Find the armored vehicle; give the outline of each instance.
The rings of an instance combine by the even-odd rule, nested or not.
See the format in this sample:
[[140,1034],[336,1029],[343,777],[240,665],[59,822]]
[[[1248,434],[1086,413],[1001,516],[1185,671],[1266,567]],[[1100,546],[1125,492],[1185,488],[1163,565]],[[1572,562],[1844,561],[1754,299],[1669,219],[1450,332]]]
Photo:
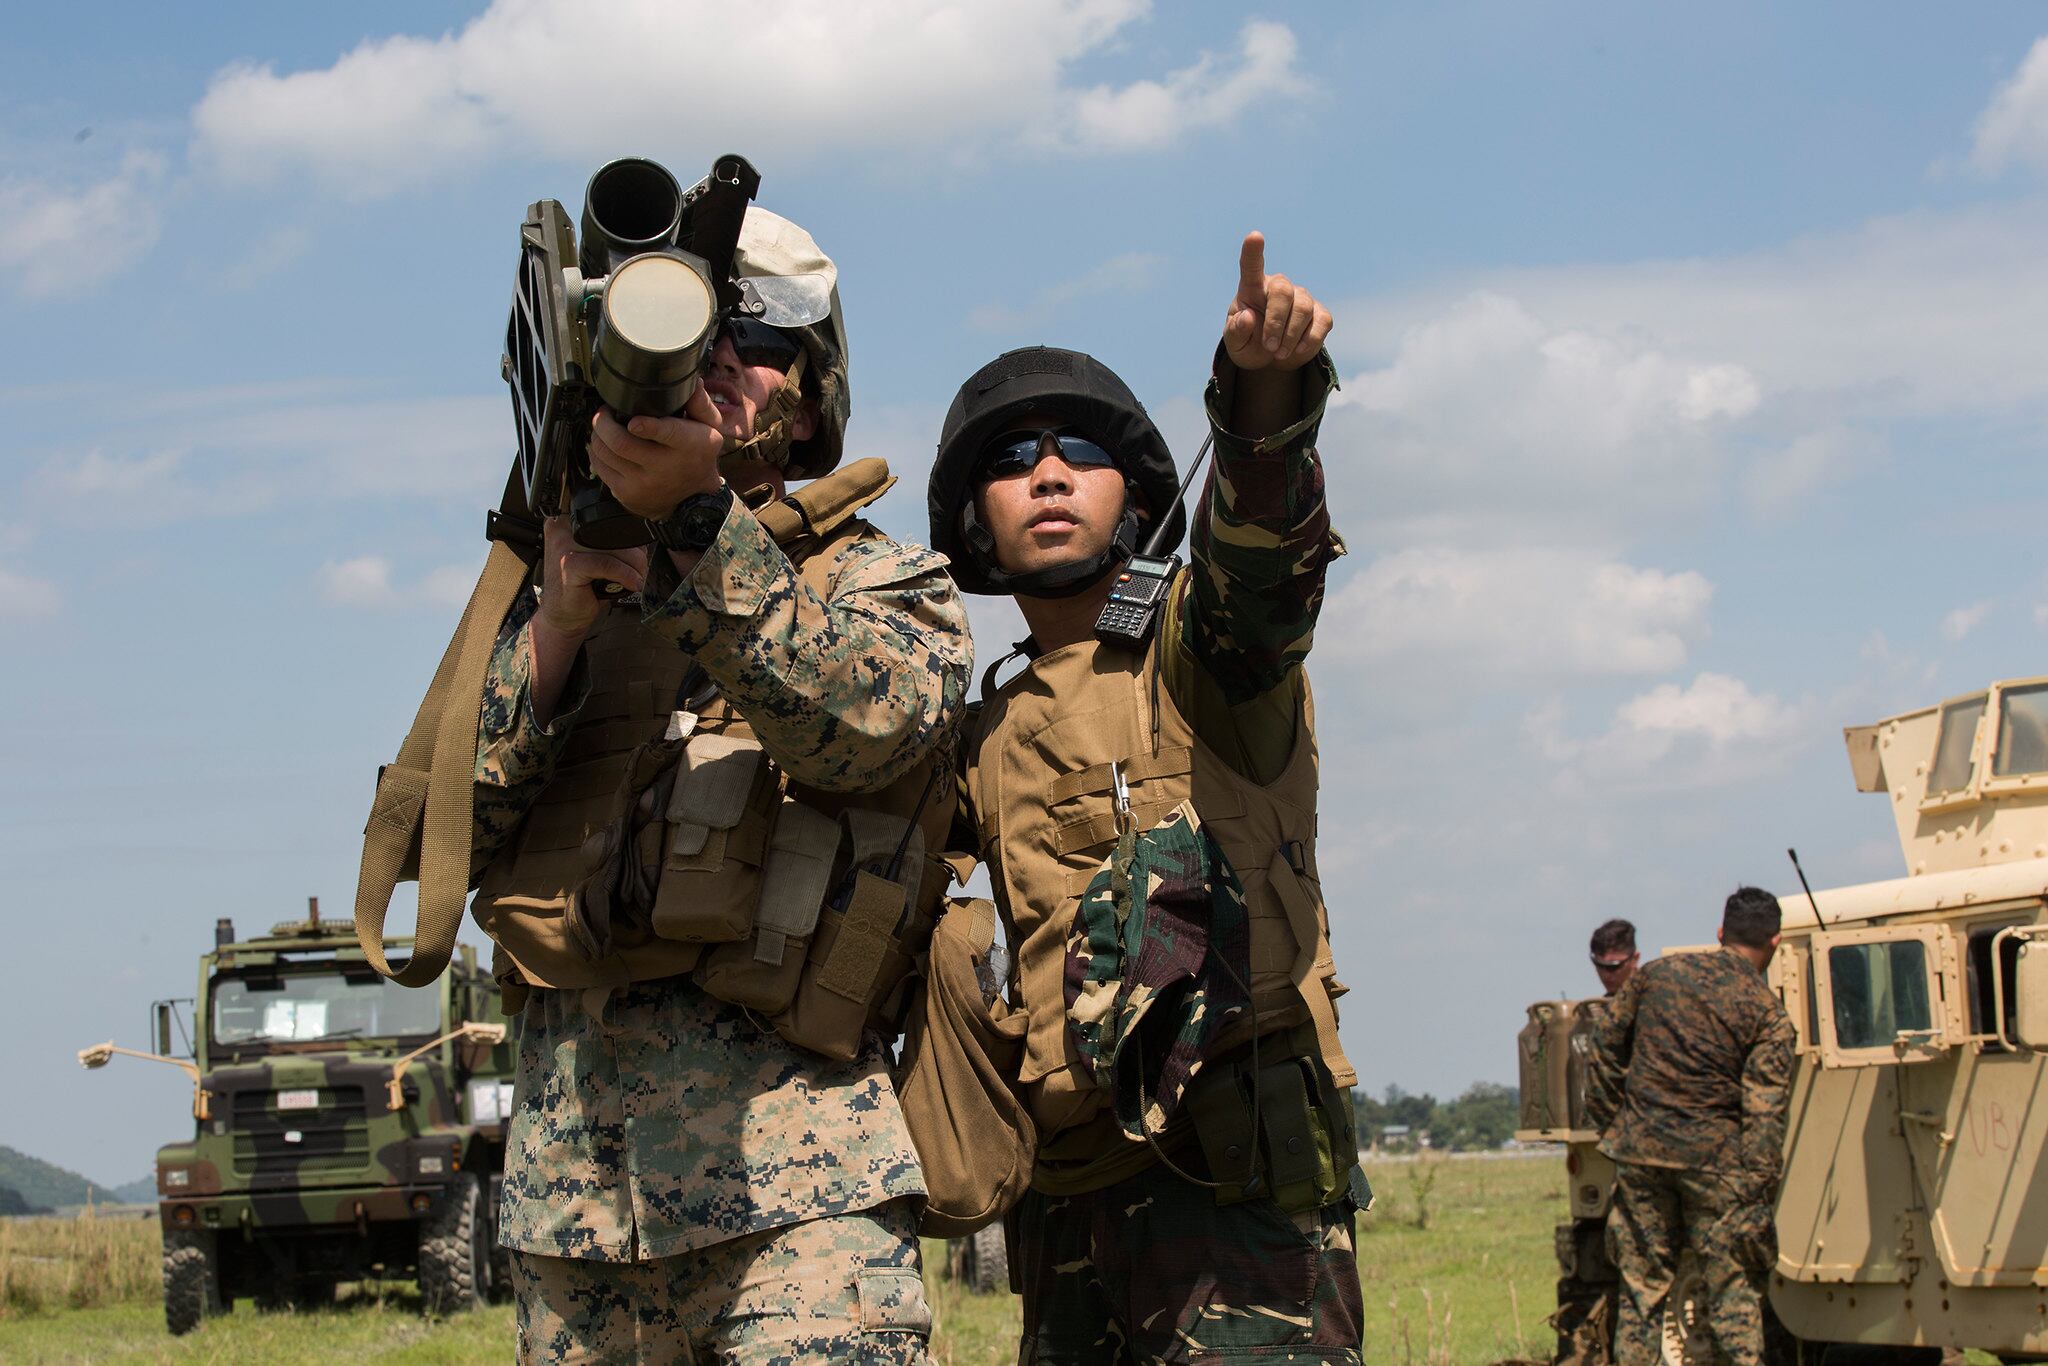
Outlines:
[[194,1137],[159,1149],[157,1160],[166,1319],[171,1333],[183,1333],[247,1295],[261,1308],[324,1301],[342,1280],[416,1276],[428,1311],[445,1314],[508,1288],[497,1258],[494,1223],[514,1065],[495,984],[463,945],[449,972],[430,988],[412,990],[386,981],[367,964],[348,921],[321,921],[315,899],[305,920],[278,924],[266,936],[238,941],[230,921],[218,922],[214,950],[201,956],[189,1052],[177,1052],[172,1032],[184,1023],[176,1001],[154,1003],[155,1054],[99,1045],[79,1054],[86,1067],[101,1066],[116,1053],[173,1063],[194,1078]]
[[[2048,1353],[2048,1185],[2036,1179],[2048,1132],[2048,678],[2017,679],[1844,732],[1857,790],[1887,795],[1906,868],[1903,878],[1782,897],[1783,937],[1769,974],[1795,1025],[1798,1047],[1777,1226],[1779,1252],[1769,1295],[1803,1362],[1829,1358],[1934,1363],[1945,1350],[1976,1348],[2011,1358]],[[1524,1120],[1571,1113],[1570,1078],[1545,1047],[1540,1070],[1565,1088],[1525,1110]]]

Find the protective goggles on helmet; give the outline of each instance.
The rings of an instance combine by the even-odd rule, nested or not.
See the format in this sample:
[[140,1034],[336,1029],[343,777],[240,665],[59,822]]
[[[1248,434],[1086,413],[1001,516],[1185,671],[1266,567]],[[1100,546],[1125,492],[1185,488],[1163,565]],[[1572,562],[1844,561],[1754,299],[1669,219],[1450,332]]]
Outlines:
[[769,325],[751,319],[735,317],[726,320],[721,329],[721,336],[730,339],[740,362],[746,366],[770,366],[786,373],[802,351],[801,343],[789,334]]
[[1077,468],[1118,468],[1118,462],[1110,452],[1096,442],[1069,429],[1015,430],[992,440],[985,449],[977,468],[977,477],[982,482],[1029,473],[1040,462],[1045,441],[1050,438],[1056,452],[1069,466]]

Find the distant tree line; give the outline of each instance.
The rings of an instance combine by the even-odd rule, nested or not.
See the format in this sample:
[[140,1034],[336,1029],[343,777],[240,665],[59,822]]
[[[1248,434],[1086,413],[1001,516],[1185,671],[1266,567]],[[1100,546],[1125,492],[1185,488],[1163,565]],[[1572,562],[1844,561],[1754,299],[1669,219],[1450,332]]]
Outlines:
[[[1430,1094],[1411,1094],[1392,1084],[1380,1099],[1361,1089],[1353,1092],[1361,1146],[1423,1144],[1437,1150],[1466,1151],[1497,1149],[1510,1140],[1517,1125],[1519,1099],[1517,1087],[1479,1081],[1453,1101],[1441,1102]],[[1391,1128],[1398,1132],[1390,1139],[1386,1132]]]
[[10,1187],[0,1186],[0,1217],[29,1215],[34,1214],[47,1214],[49,1210],[32,1204]]

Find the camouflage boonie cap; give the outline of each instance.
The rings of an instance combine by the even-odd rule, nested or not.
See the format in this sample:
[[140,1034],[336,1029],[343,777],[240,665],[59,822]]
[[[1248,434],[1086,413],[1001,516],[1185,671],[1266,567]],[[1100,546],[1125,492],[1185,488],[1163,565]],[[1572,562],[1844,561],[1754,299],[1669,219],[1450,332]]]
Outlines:
[[1153,829],[1120,838],[1117,850],[1091,880],[1080,901],[1066,956],[1065,985],[1069,1035],[1099,1085],[1111,1093],[1114,1114],[1132,1138],[1163,1132],[1222,1031],[1248,1007],[1250,929],[1243,888],[1220,848],[1185,801]]

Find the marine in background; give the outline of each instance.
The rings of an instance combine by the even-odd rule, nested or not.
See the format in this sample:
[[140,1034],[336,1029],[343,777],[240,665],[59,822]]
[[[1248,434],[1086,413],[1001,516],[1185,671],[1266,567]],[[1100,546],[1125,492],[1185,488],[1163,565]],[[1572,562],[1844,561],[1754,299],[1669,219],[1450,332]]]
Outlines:
[[1651,1366],[1662,1359],[1661,1327],[1681,1252],[1690,1247],[1700,1264],[1707,1325],[1721,1356],[1738,1366],[1763,1362],[1765,1283],[1776,1254],[1773,1216],[1779,1184],[1794,1051],[1793,1025],[1763,975],[1779,941],[1780,909],[1775,895],[1744,886],[1726,898],[1718,951],[1666,955],[1639,970],[1615,996],[1597,1031],[1586,1089],[1586,1121],[1603,1135],[1600,1147],[1618,1166],[1609,1226],[1621,1279],[1614,1357],[1620,1366]]
[[1602,923],[1592,934],[1589,946],[1590,961],[1602,986],[1604,997],[1613,998],[1640,966],[1640,954],[1637,948],[1635,927],[1631,921],[1614,917]]
[[950,749],[971,659],[964,614],[938,555],[887,539],[855,514],[886,487],[871,462],[838,471],[848,404],[845,339],[831,262],[799,226],[750,208],[736,258],[741,273],[811,290],[816,315],[795,328],[730,322],[686,411],[669,418],[595,416],[589,463],[620,504],[654,524],[655,548],[601,553],[578,548],[563,517],[546,523],[539,592],[522,592],[502,626],[486,685],[476,764],[478,890],[471,913],[498,946],[495,970],[510,1004],[524,1002],[499,1230],[513,1257],[521,1361],[924,1362],[930,1323],[914,1226],[924,1184],[890,1081],[887,1046],[913,954],[930,925],[945,874],[923,851],[941,847],[953,800]]
[[1319,1361],[1358,1361],[1362,1318],[1351,1214],[1369,1198],[1356,1164],[1351,1067],[1336,1036],[1336,984],[1314,850],[1318,755],[1304,663],[1338,537],[1330,526],[1315,439],[1336,373],[1322,345],[1332,318],[1308,291],[1265,268],[1263,236],[1248,235],[1205,398],[1217,461],[1193,517],[1192,564],[1170,562],[1185,526],[1173,458],[1143,407],[1111,369],[1085,354],[1043,346],[1003,354],[965,381],[944,422],[930,490],[931,532],[964,592],[1014,595],[1031,631],[1014,678],[987,673],[967,764],[968,839],[987,863],[1013,955],[1012,997],[1030,1016],[1020,1080],[1040,1135],[1032,1186],[1011,1216],[1011,1266],[1023,1289],[1021,1363],[1282,1360],[1295,1348]]

